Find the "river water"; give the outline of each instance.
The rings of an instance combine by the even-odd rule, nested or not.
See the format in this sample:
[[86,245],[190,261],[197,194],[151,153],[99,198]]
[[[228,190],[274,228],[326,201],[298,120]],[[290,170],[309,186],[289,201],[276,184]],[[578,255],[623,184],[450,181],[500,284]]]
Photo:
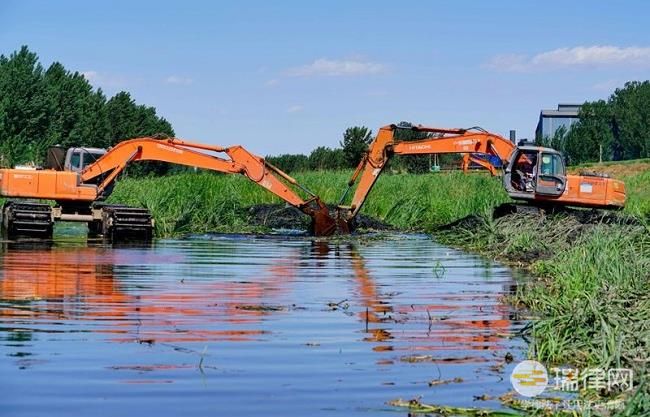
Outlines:
[[[157,241],[150,247],[112,247],[80,241],[56,241],[50,245],[5,245],[0,253],[0,416],[116,416],[139,415],[174,416],[239,415],[405,415],[405,410],[386,405],[389,400],[419,398],[424,402],[456,406],[500,408],[498,396],[512,389],[509,382],[510,368],[525,355],[526,343],[515,335],[524,323],[502,299],[517,283],[510,268],[439,245],[426,236],[413,235],[331,242],[295,237],[216,236]],[[504,363],[507,352],[515,357],[514,363]]]

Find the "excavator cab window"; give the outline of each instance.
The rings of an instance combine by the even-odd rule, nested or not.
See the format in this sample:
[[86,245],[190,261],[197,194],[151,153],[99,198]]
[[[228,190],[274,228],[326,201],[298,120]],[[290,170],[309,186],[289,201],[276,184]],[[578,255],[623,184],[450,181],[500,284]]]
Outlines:
[[93,163],[106,153],[105,149],[97,148],[90,148],[81,147],[77,148],[70,148],[67,153],[65,168],[71,171],[80,172],[87,166]]
[[535,189],[535,183],[537,171],[537,162],[538,156],[536,151],[520,151],[514,161],[511,171],[511,184],[514,189],[520,192],[534,193]]
[[542,162],[540,168],[540,175],[564,175],[564,168],[563,164],[559,155],[554,154],[542,153]]
[[82,170],[81,169],[81,162],[82,158],[81,156],[81,152],[73,152],[70,158],[70,166],[71,170],[76,171]]
[[564,163],[560,154],[555,152],[549,152],[542,150],[540,153],[540,161],[538,177],[535,187],[536,194],[541,194],[545,195],[558,196],[562,195],[566,186],[566,173]]
[[83,157],[82,169],[98,160],[101,156],[103,156],[105,152],[103,151],[99,153],[98,152],[86,151],[88,152],[84,152]]

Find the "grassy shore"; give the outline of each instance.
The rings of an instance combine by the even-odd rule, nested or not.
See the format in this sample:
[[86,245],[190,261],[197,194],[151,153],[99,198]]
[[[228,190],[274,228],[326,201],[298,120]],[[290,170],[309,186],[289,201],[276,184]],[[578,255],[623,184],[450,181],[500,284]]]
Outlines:
[[[206,173],[185,173],[166,177],[138,179],[124,179],[119,182],[109,201],[149,208],[157,220],[157,236],[170,236],[188,233],[199,233],[211,231],[232,232],[266,232],[263,227],[251,225],[248,208],[259,204],[282,204],[281,200],[262,188],[241,176]],[[362,213],[404,230],[418,230],[430,232],[443,225],[472,214],[491,212],[492,208],[509,200],[501,185],[501,180],[482,173],[463,174],[458,172],[419,175],[399,174],[385,174],[380,178],[363,207]],[[621,170],[620,165],[605,165],[601,170],[613,172],[626,181],[628,193],[628,201],[625,212],[642,217],[650,215],[650,161],[643,161],[635,164],[623,164],[626,170]],[[297,173],[298,181],[324,199],[327,203],[336,204],[345,188],[350,172],[342,171]]]
[[[211,231],[232,232],[266,232],[263,227],[251,225],[248,208],[260,204],[282,204],[281,200],[262,188],[241,176],[225,175],[206,173],[187,173],[167,177],[140,179],[124,179],[118,183],[109,201],[146,207],[155,215],[158,236],[170,236],[187,233],[199,233]],[[382,176],[364,206],[362,213],[383,221],[401,229],[431,231],[438,226],[477,212],[484,212],[508,199],[500,184],[500,179],[481,173],[464,174],[457,172],[421,175],[398,174]],[[329,172],[309,172],[295,175],[298,181],[330,204],[337,204],[351,173],[342,171]]]
[[[650,383],[647,379],[650,360],[650,225],[650,162],[646,161],[633,167],[614,165],[587,168],[608,172],[625,180],[629,198],[623,216],[581,216],[562,214],[544,217],[516,214],[496,219],[489,216],[481,216],[461,222],[456,226],[436,233],[438,239],[444,243],[481,253],[529,268],[536,278],[520,287],[511,301],[528,309],[535,318],[529,331],[532,341],[530,356],[545,363],[569,365],[580,369],[595,368],[605,369],[624,368],[634,369],[636,390],[623,396],[627,408],[618,415],[625,416],[650,415]],[[582,392],[583,397],[595,398],[604,393]],[[616,391],[606,395],[616,396]]]

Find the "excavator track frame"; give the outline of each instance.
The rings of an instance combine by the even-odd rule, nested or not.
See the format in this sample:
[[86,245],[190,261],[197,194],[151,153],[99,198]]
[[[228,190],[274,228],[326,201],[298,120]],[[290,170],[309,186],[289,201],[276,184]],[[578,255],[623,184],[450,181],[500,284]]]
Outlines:
[[53,234],[54,219],[52,213],[52,207],[47,204],[35,202],[9,200],[3,205],[2,212],[2,233],[5,238],[14,239],[22,237],[33,238],[51,239]]

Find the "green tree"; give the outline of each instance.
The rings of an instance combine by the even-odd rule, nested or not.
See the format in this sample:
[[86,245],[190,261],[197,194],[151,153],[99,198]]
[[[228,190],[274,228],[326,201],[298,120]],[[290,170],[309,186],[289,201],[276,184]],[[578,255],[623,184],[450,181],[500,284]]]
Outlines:
[[[157,116],[154,108],[135,104],[128,93],[122,92],[108,101],[100,89],[95,90],[81,74],[67,71],[61,63],[53,63],[45,72],[39,63],[37,55],[24,46],[7,57],[0,54],[0,164],[6,166],[29,162],[42,163],[46,148],[50,145],[107,147],[129,138],[159,134],[172,136],[174,132],[169,122]],[[161,163],[150,165],[157,174],[167,172]],[[132,172],[150,172],[153,170],[140,167]]]
[[560,126],[554,133],[552,138],[547,135],[543,137],[536,137],[535,142],[536,145],[545,147],[549,147],[562,152],[566,152],[566,142],[568,130],[565,126]]
[[[650,157],[650,81],[635,81],[626,83],[624,87],[616,90],[607,101],[602,100],[584,103],[579,113],[579,121],[575,123],[563,139],[566,153],[572,163],[580,163],[585,162],[643,158]],[[555,147],[559,144],[554,143]]]
[[579,121],[573,125],[561,143],[551,143],[552,147],[559,150],[564,151],[570,163],[575,164],[592,161],[599,161],[602,155],[602,160],[611,160],[613,156],[612,114],[610,106],[603,100],[590,103],[585,103],[582,107],[579,113]]
[[27,47],[23,46],[20,51],[12,53],[10,57],[0,56],[0,152],[3,158],[3,165],[12,165],[34,159],[38,150],[36,144],[45,137],[49,125],[50,105],[48,101],[43,80],[43,68],[38,62],[37,55],[29,51]]
[[321,146],[312,151],[309,156],[309,168],[312,170],[336,170],[344,168],[346,165],[345,157],[342,149],[332,149],[328,147]]
[[342,146],[345,161],[348,167],[355,167],[359,162],[367,150],[369,145],[372,140],[372,131],[364,126],[355,126],[353,127],[347,128],[343,135],[343,139],[340,143],[341,148]]
[[66,146],[87,146],[104,147],[108,145],[109,126],[104,108],[105,98],[100,90],[93,92],[93,88],[81,74],[67,72],[61,63],[53,63],[44,74],[47,95],[51,107],[49,125],[45,140],[48,146],[54,144]]
[[[121,141],[138,137],[153,136],[162,136],[171,137],[175,135],[174,131],[170,123],[163,118],[158,117],[154,108],[136,104],[127,91],[118,93],[106,103],[106,116],[110,127],[109,144],[114,145]],[[128,174],[136,176],[140,176],[152,174],[163,175],[170,171],[170,165],[166,163],[145,161],[134,164],[128,168]]]
[[305,171],[309,170],[309,160],[308,156],[301,154],[284,154],[276,156],[267,156],[266,159],[271,164],[288,173]]
[[609,102],[613,116],[612,130],[614,137],[614,148],[617,158],[624,159],[645,158],[650,157],[650,81],[635,81],[626,83],[623,89],[616,89]]

